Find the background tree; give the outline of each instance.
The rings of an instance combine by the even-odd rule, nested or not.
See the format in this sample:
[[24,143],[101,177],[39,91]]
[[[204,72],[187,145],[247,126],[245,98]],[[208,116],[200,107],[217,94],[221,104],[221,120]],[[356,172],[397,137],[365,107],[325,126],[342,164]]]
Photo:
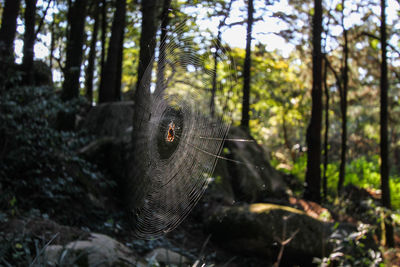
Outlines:
[[33,84],[34,80],[33,73],[34,46],[35,40],[35,22],[36,8],[37,0],[25,0],[25,30],[24,37],[23,58],[22,67],[25,74],[25,82],[28,84]]
[[321,45],[322,23],[322,0],[315,0],[314,3],[313,30],[313,54],[312,52],[313,66],[312,101],[311,120],[307,130],[307,136],[306,140],[308,149],[307,154],[307,161],[306,184],[304,195],[304,198],[310,200],[320,203],[321,199],[320,191],[321,187],[321,173],[320,169],[321,157],[321,139],[322,117],[322,58]]
[[159,53],[157,65],[157,76],[156,89],[155,93],[157,94],[162,90],[164,89],[165,83],[164,85],[165,73],[165,58],[166,56],[165,51],[165,47],[166,45],[164,41],[165,41],[167,36],[168,30],[167,28],[169,24],[170,20],[169,15],[170,11],[169,11],[171,4],[171,0],[164,0],[163,3],[162,10],[160,16],[161,26],[161,30],[159,48]]
[[82,61],[82,51],[84,35],[84,30],[87,8],[87,0],[75,0],[70,7],[68,18],[68,22],[69,28],[67,39],[66,58],[64,78],[62,93],[62,100],[70,100],[79,96],[79,91],[80,87],[79,80]]
[[250,71],[251,65],[251,48],[252,30],[254,19],[253,17],[254,13],[254,7],[253,0],[248,0],[247,11],[248,12],[247,19],[247,23],[246,46],[246,52],[243,70],[243,94],[242,109],[242,113],[241,126],[247,130],[248,130],[249,126],[249,117],[250,95],[250,89],[251,75]]
[[[391,209],[391,204],[389,182],[389,163],[388,158],[389,154],[388,131],[388,88],[387,57],[387,44],[386,21],[386,15],[385,11],[386,7],[386,0],[381,0],[381,25],[380,29],[381,37],[381,77],[380,84],[381,88],[380,111],[380,136],[381,140],[380,144],[381,152],[381,180],[382,198],[382,202],[383,206],[389,210]],[[393,228],[391,224],[391,220],[389,218],[389,222],[385,222],[385,227],[386,243],[389,247],[393,247],[394,245]]]
[[338,194],[340,195],[345,177],[346,160],[347,146],[347,110],[348,80],[348,74],[349,70],[348,63],[349,52],[348,43],[348,31],[345,26],[345,16],[344,14],[345,2],[346,1],[342,0],[342,18],[341,22],[342,26],[344,40],[343,49],[343,67],[341,72],[343,79],[343,83],[342,90],[340,90],[340,101],[342,120],[342,126],[341,149],[341,160],[339,173],[338,190]]
[[0,34],[0,80],[0,92],[3,88],[4,84],[4,80],[7,76],[6,72],[10,65],[10,64],[14,62],[14,41],[16,32],[17,24],[17,19],[19,11],[20,5],[20,0],[6,0],[4,4],[1,23]]
[[94,22],[90,44],[87,68],[86,67],[85,86],[86,92],[86,96],[90,103],[91,104],[93,100],[93,82],[95,67],[96,56],[97,52],[96,48],[97,44],[97,38],[99,29],[100,19],[100,2],[96,0],[95,0],[93,1],[92,2],[92,13],[94,21]]
[[[141,5],[142,19],[142,23],[140,39],[140,48],[138,70],[138,78],[137,82],[136,91],[140,90],[140,83],[148,84],[150,81],[141,81],[144,75],[147,68],[151,68],[152,60],[154,55],[156,44],[156,37],[158,21],[158,9],[159,5],[158,0],[150,0],[148,1],[143,1]],[[135,96],[139,93],[135,92]],[[145,79],[150,78],[149,76]]]
[[126,4],[126,0],[116,0],[116,9],[112,26],[111,38],[110,38],[107,55],[107,59],[104,66],[104,70],[102,73],[99,91],[99,103],[105,102],[116,101],[121,99],[121,85],[123,46],[125,23]]

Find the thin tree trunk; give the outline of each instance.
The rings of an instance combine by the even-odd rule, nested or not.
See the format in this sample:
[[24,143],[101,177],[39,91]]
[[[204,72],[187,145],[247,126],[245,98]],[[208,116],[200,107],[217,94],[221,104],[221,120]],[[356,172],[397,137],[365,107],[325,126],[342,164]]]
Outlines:
[[248,20],[247,25],[246,48],[246,52],[244,64],[243,77],[243,91],[242,112],[241,127],[247,130],[249,129],[249,116],[250,94],[250,89],[251,75],[250,71],[251,65],[251,48],[252,30],[254,9],[253,0],[248,0]]
[[[384,207],[390,210],[391,208],[391,203],[389,181],[389,163],[388,156],[389,152],[388,135],[388,91],[387,54],[387,44],[386,21],[386,16],[385,12],[386,2],[385,0],[381,0],[381,25],[380,29],[381,35],[381,40],[382,54],[380,88],[381,86],[380,113],[380,136],[381,140],[380,144],[381,154],[381,181],[382,199],[382,203]],[[388,216],[388,220],[385,224],[386,245],[390,247],[394,246],[393,226],[391,225],[390,216]]]
[[17,21],[20,5],[20,0],[6,0],[4,6],[2,17],[0,32],[0,54],[1,66],[6,62],[14,62],[13,50],[14,52],[14,41],[16,33]]
[[96,4],[94,8],[95,8],[94,13],[94,22],[91,41],[88,61],[88,65],[86,71],[85,84],[86,92],[86,96],[91,106],[93,99],[93,83],[95,64],[96,52],[96,48],[97,38],[99,27],[99,13],[100,15],[99,8],[100,10],[99,4],[96,0],[95,2]]
[[22,68],[25,74],[25,83],[30,85],[34,83],[33,66],[34,53],[35,33],[35,26],[36,4],[37,0],[25,0],[26,7],[25,8],[25,31],[24,36],[23,57]]
[[328,151],[329,133],[329,103],[330,97],[329,90],[327,82],[327,70],[328,64],[325,59],[324,62],[324,74],[323,79],[324,83],[325,99],[325,122],[324,143],[324,161],[323,166],[324,164],[323,173],[323,192],[324,200],[326,200],[327,196],[327,175],[328,157],[329,149]]
[[65,69],[65,74],[62,92],[62,100],[69,100],[75,98],[79,96],[79,81],[82,59],[83,50],[82,49],[83,45],[84,29],[86,14],[87,0],[76,0],[71,7],[70,13],[69,30],[69,38],[67,41],[67,51]]
[[160,18],[161,22],[161,32],[160,36],[159,53],[157,67],[157,78],[155,94],[157,95],[158,94],[165,89],[164,78],[165,80],[165,59],[166,55],[165,48],[166,44],[165,42],[168,30],[167,29],[168,26],[170,21],[169,14],[169,9],[171,4],[171,0],[164,0],[163,2],[163,6]]
[[320,168],[321,158],[321,139],[322,117],[322,59],[321,44],[322,22],[322,0],[314,0],[313,32],[313,73],[312,96],[312,103],[311,120],[307,130],[307,135],[306,140],[308,149],[307,156],[306,187],[305,186],[304,198],[315,202],[320,203],[321,199],[320,188],[321,190],[321,172]]
[[[344,66],[342,70],[343,83],[340,103],[341,103],[342,126],[341,145],[341,160],[339,174],[338,189],[337,187],[338,194],[340,197],[345,177],[346,156],[347,148],[347,103],[348,81],[348,39],[348,33],[344,25],[344,14],[342,14],[342,25],[344,37],[344,47],[343,51],[344,59]],[[344,11],[344,5],[346,1],[342,0],[342,7]]]
[[[155,50],[156,43],[155,41],[157,29],[157,23],[158,21],[154,18],[157,18],[157,10],[158,6],[157,4],[157,0],[147,0],[142,2],[142,27],[140,39],[140,48],[138,70],[138,77],[135,95],[139,91],[145,88],[140,88],[141,84],[148,86],[150,85],[150,80],[151,76],[149,75],[144,76],[145,72],[148,67],[151,68],[153,58]],[[143,77],[146,79],[142,81]]]
[[101,12],[102,10],[101,19],[101,59],[100,63],[101,71],[101,77],[103,74],[105,62],[106,48],[106,44],[107,24],[107,5],[106,0],[102,0],[102,7]]
[[284,140],[285,145],[289,152],[291,156],[292,162],[294,163],[296,159],[295,156],[295,155],[292,150],[292,146],[290,140],[289,141],[288,131],[286,123],[286,111],[284,110],[282,114],[282,128],[283,132]]
[[[126,4],[126,0],[116,0],[116,9],[113,21],[112,28],[111,37],[109,43],[107,54],[107,59],[104,66],[104,70],[102,74],[101,79],[99,91],[99,103],[117,101],[120,96],[120,89],[121,82],[117,79],[121,80],[120,72],[121,66],[117,63],[122,63],[122,54],[125,22]],[[115,87],[119,85],[119,89]]]
[[215,109],[215,97],[217,89],[217,79],[218,61],[218,57],[219,47],[221,43],[221,23],[218,28],[218,32],[217,39],[215,46],[215,51],[213,55],[214,66],[212,74],[212,85],[211,94],[210,107],[211,117],[214,117]]
[[49,64],[51,71],[53,68],[54,51],[55,49],[55,29],[54,31],[55,24],[56,14],[54,11],[53,16],[53,20],[51,24],[51,40],[50,45],[49,60]]
[[122,92],[121,94],[122,86],[122,77],[123,61],[123,57],[124,45],[123,47],[124,39],[124,29],[122,29],[122,34],[121,32],[122,37],[120,41],[117,57],[117,69],[115,83],[115,99],[116,101],[120,101],[122,97]]

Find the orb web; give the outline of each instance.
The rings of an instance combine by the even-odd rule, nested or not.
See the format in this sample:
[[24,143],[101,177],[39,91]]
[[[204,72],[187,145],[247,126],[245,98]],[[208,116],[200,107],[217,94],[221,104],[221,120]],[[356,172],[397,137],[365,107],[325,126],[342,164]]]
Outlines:
[[[133,226],[137,237],[146,239],[158,237],[174,229],[189,213],[198,201],[207,187],[214,169],[229,127],[229,113],[224,110],[224,97],[216,98],[219,104],[215,106],[215,112],[211,112],[210,107],[213,74],[215,73],[212,67],[213,52],[203,44],[199,44],[198,39],[185,30],[185,22],[170,28],[176,28],[169,33],[158,51],[158,68],[148,67],[143,78],[135,99],[134,144],[134,161],[131,179],[131,204],[134,217]],[[217,88],[218,92],[228,91],[234,81],[234,76],[230,66],[231,62],[221,46],[217,51],[220,64],[226,64],[224,77],[220,78]]]

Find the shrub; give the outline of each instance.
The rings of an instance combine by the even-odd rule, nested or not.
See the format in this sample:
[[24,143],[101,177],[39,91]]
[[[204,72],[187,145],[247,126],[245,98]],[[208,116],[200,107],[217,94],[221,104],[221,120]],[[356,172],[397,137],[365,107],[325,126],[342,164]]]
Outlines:
[[64,104],[51,87],[19,87],[3,92],[0,101],[0,185],[5,193],[0,198],[1,209],[10,208],[10,203],[13,202],[13,210],[24,207],[30,208],[35,207],[51,213],[69,206],[71,200],[78,201],[84,197],[84,187],[78,176],[83,175],[87,179],[97,180],[101,175],[96,166],[86,161],[77,155],[77,149],[90,141],[91,137],[82,132],[60,131],[54,128],[58,112],[77,112],[84,103],[81,98]]

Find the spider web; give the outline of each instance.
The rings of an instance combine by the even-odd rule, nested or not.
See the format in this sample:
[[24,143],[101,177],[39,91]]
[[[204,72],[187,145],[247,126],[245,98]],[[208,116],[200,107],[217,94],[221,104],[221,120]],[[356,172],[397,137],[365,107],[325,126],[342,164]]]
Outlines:
[[[229,113],[225,108],[228,106],[219,100],[214,116],[211,116],[210,103],[213,73],[213,53],[196,43],[196,39],[185,31],[185,22],[177,26],[162,43],[159,53],[158,66],[158,74],[162,71],[165,77],[157,77],[155,82],[153,67],[149,66],[141,82],[136,101],[134,128],[134,166],[131,182],[132,196],[130,202],[134,216],[134,230],[137,237],[145,239],[156,238],[174,229],[189,213],[199,200],[208,185],[229,128]],[[231,71],[227,71],[217,86],[219,91],[232,86],[235,79]],[[220,64],[226,64],[225,68],[229,70],[231,61],[221,46],[217,51]],[[172,123],[174,126],[173,141],[168,141],[166,137]]]

